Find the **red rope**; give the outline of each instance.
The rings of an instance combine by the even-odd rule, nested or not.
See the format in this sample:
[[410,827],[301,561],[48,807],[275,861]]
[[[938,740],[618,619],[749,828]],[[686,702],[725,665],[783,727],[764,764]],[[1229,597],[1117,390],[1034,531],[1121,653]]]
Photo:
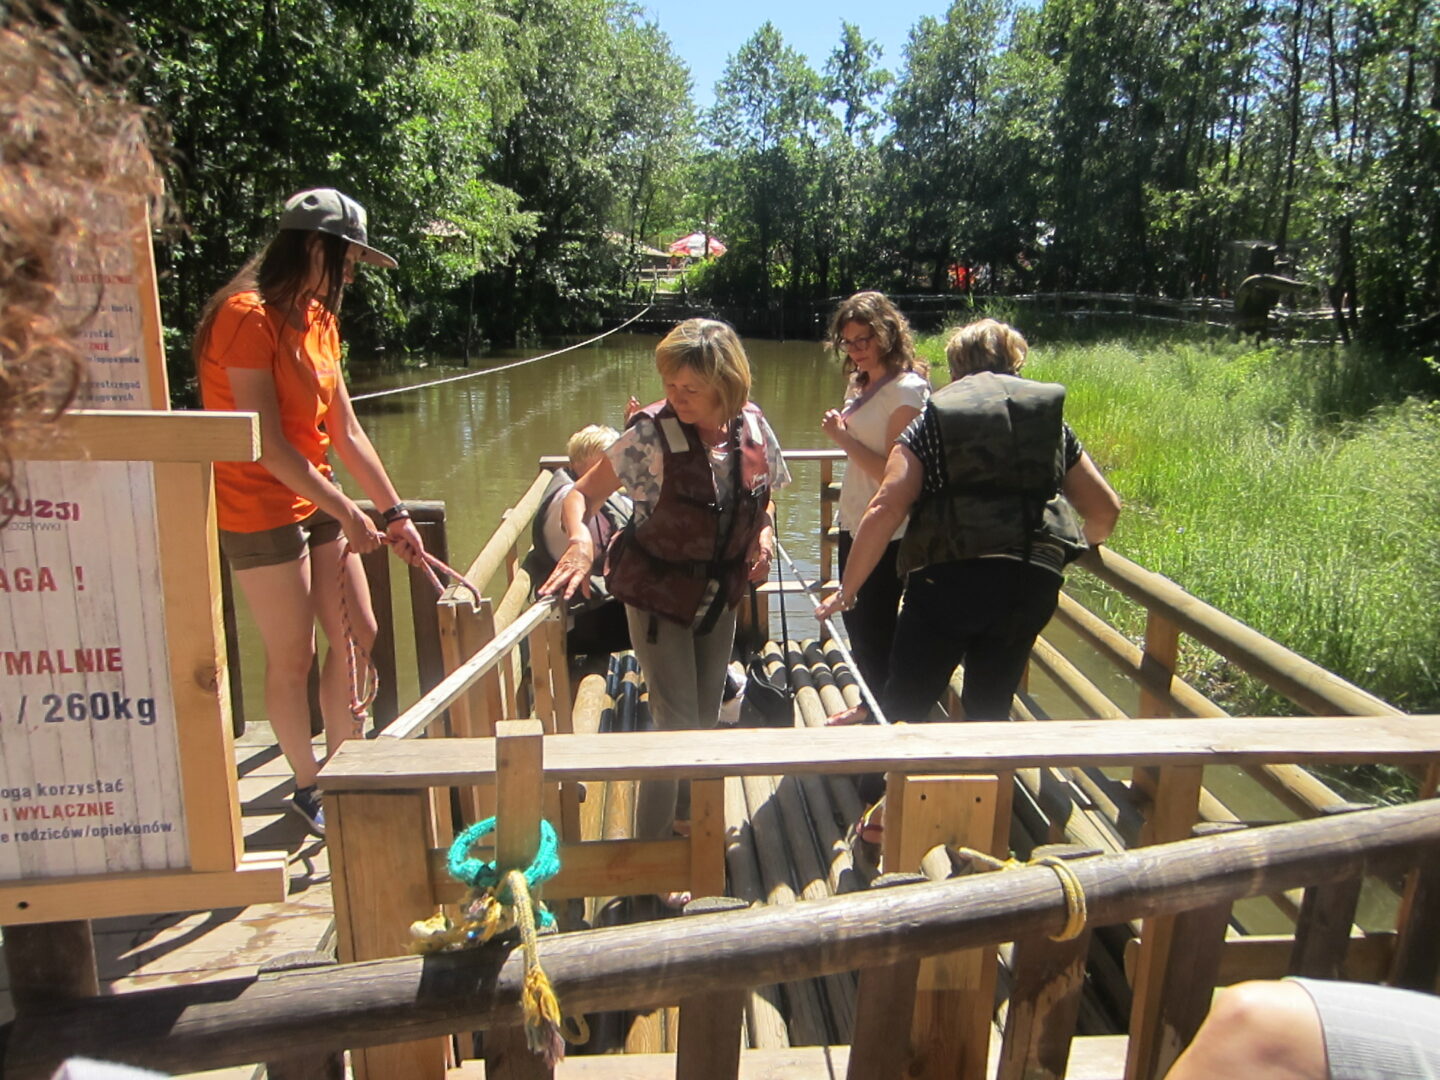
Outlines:
[[[373,704],[379,688],[378,672],[369,652],[358,645],[350,617],[347,597],[346,560],[353,551],[345,541],[342,545],[338,567],[340,610],[343,632],[349,684],[349,708],[353,722],[352,737],[363,737],[365,719]],[[437,571],[443,573],[459,587],[469,591],[478,607],[481,601],[479,590],[462,574],[429,552],[423,552],[424,560],[421,567],[439,595],[445,591]],[[380,538],[383,544],[393,543],[387,534]]]

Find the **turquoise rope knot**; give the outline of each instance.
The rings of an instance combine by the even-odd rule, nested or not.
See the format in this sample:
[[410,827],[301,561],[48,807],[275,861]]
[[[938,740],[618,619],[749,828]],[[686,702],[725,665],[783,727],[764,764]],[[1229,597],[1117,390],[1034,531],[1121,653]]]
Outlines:
[[[469,851],[481,838],[495,831],[496,817],[492,816],[469,827],[457,836],[450,848],[447,859],[447,869],[452,878],[473,889],[494,891],[501,881],[504,872],[494,862],[471,857]],[[534,860],[522,871],[531,892],[558,873],[560,866],[557,835],[553,826],[543,818],[540,823],[540,842]],[[535,904],[540,925],[547,928],[554,923],[554,916],[543,905]],[[496,894],[501,903],[514,904],[514,898]]]

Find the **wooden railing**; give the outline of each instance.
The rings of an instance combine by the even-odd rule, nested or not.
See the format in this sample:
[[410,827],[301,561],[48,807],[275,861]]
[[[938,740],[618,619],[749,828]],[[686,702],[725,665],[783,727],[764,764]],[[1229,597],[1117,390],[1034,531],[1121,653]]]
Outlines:
[[[1089,911],[1081,938],[1051,942],[1068,918],[1056,873],[1040,867],[799,904],[553,937],[542,943],[542,962],[570,1012],[681,1003],[681,1043],[670,1074],[690,1080],[738,1076],[738,990],[770,982],[859,969],[862,974],[847,1077],[983,1076],[991,1028],[983,981],[954,982],[965,964],[993,964],[995,943],[1016,941],[1011,1002],[999,1059],[999,1077],[1056,1077],[1066,1074],[1085,933],[1137,917],[1169,921],[1167,978],[1136,989],[1147,1028],[1131,1034],[1157,1047],[1150,1059],[1126,1068],[1131,1078],[1160,1077],[1203,1017],[1216,976],[1230,903],[1239,898],[1305,887],[1305,911],[1288,968],[1299,973],[1332,977],[1346,947],[1359,875],[1425,867],[1422,895],[1401,931],[1408,943],[1391,978],[1396,985],[1434,990],[1437,967],[1440,810],[1430,802],[1161,845],[1069,862]],[[331,817],[338,907],[363,905],[395,946],[382,955],[398,956],[407,924],[455,895],[456,885],[440,883],[423,841],[429,786],[499,781],[534,818],[540,785],[563,780],[678,777],[704,783],[750,773],[888,771],[892,785],[887,835],[910,868],[941,878],[957,863],[936,858],[932,841],[958,847],[986,831],[946,829],[960,803],[973,806],[988,774],[1073,763],[1170,769],[1221,762],[1433,761],[1440,752],[1440,717],[1372,717],[1361,731],[1346,718],[985,724],[853,729],[551,737],[541,742],[533,721],[505,727],[496,739],[346,744],[322,775]],[[521,958],[495,947],[453,956],[391,959],[321,971],[128,994],[25,1016],[10,1035],[6,1076],[43,1076],[61,1055],[88,1051],[118,1061],[186,1071],[278,1057],[302,1044],[313,1050],[351,1047],[359,1076],[440,1077],[450,1031],[485,1028],[489,1046],[520,1021]],[[485,1076],[552,1076],[535,1058],[513,1058]],[[834,1076],[847,1053],[833,1048],[814,1055],[812,1076]],[[647,889],[684,875],[684,852],[664,851],[670,870],[639,883]],[[567,848],[573,887],[602,870]],[[534,827],[522,811],[500,826],[513,834]]]

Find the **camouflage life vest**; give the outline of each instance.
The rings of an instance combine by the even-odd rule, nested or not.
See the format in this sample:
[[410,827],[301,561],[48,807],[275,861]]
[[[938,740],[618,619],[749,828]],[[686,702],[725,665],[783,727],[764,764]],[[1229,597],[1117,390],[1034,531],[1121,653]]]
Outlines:
[[1005,553],[1019,554],[1028,563],[1034,544],[1060,546],[1068,563],[1087,549],[1075,511],[1059,491],[1065,474],[1063,422],[1064,386],[979,371],[946,385],[929,400],[937,415],[948,480],[945,488],[922,498],[914,508],[898,555],[901,575],[925,566]]
[[[579,590],[567,608],[572,613],[596,609],[610,599],[602,574],[605,552],[612,538],[630,522],[631,511],[628,501],[617,494],[607,499],[588,523],[597,556],[591,574],[591,595],[586,599]],[[575,479],[567,468],[556,469],[542,496],[542,500],[532,522],[532,548],[522,564],[531,579],[532,594],[554,571],[557,560],[551,556],[545,541],[545,524],[553,503]]]
[[660,494],[648,517],[623,529],[607,552],[605,576],[611,594],[629,606],[688,626],[695,620],[709,580],[720,583],[713,612],[736,605],[743,595],[747,576],[746,554],[762,523],[770,495],[770,481],[760,409],[750,403],[730,425],[731,452],[726,465],[734,479],[731,506],[720,507],[709,454],[694,426],[680,421],[668,403],[662,401],[638,412],[630,419],[630,427],[645,418],[657,425],[664,463]]

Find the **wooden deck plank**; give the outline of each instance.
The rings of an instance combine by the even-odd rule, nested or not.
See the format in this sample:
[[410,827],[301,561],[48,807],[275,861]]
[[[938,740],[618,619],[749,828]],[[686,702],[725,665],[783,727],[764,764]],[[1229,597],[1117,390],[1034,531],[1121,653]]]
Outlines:
[[[1118,767],[1282,763],[1418,762],[1440,757],[1440,715],[1414,716],[1261,718],[1195,718],[1128,721],[1051,721],[1041,724],[985,723],[936,723],[838,728],[555,735],[545,738],[545,773],[550,780],[713,779],[733,775],[885,772],[990,772],[1060,765]],[[493,775],[496,760],[491,740],[348,741],[322,770],[319,783],[325,791],[374,791],[400,786],[449,786]]]
[[[740,1056],[739,1080],[843,1080],[850,1056],[848,1046],[816,1046],[768,1050],[745,1050]],[[556,1080],[675,1080],[675,1054],[618,1055],[572,1056],[555,1069]],[[1087,1036],[1074,1039],[1066,1080],[1118,1080],[1123,1074],[1126,1036]],[[447,1072],[447,1080],[483,1080],[485,1073],[481,1062],[469,1062]],[[993,1040],[988,1075],[993,1076],[997,1062],[999,1039]]]

